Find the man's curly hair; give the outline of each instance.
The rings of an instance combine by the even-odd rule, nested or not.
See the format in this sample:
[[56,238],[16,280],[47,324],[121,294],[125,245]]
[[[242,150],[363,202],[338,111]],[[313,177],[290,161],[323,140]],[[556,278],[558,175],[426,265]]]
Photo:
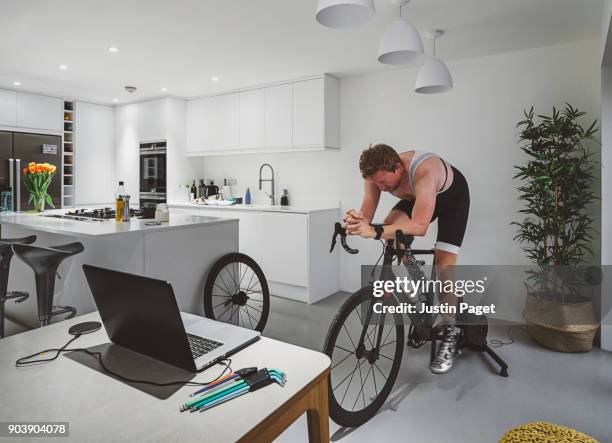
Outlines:
[[395,171],[397,164],[401,162],[399,154],[391,147],[385,144],[377,144],[362,151],[360,158],[359,165],[362,176],[364,178],[370,177],[380,170],[391,172]]

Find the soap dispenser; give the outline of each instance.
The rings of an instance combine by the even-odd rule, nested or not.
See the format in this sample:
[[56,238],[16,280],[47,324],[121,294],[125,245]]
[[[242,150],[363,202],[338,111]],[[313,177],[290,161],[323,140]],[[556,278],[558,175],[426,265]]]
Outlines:
[[251,197],[250,188],[247,188],[245,196],[245,203],[246,205],[250,205],[251,203]]
[[281,206],[288,206],[289,204],[288,192],[287,189],[283,189],[283,195],[281,196],[281,200],[280,202]]

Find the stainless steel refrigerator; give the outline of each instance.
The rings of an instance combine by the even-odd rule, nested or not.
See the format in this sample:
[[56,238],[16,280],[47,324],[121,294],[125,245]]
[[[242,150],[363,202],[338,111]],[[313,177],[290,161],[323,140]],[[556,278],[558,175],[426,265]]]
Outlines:
[[13,192],[13,208],[17,211],[24,211],[33,209],[33,204],[27,202],[28,198],[22,171],[30,162],[53,164],[57,167],[57,172],[49,187],[48,192],[56,208],[61,208],[62,164],[61,136],[0,131],[0,190],[4,191],[11,188]]

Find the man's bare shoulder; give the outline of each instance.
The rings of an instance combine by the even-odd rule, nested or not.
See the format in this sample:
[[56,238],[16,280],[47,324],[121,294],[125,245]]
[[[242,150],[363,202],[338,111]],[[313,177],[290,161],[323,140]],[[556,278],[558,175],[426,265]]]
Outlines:
[[415,153],[414,149],[409,151],[406,151],[399,153],[400,158],[405,168],[406,167],[407,168],[409,164]]

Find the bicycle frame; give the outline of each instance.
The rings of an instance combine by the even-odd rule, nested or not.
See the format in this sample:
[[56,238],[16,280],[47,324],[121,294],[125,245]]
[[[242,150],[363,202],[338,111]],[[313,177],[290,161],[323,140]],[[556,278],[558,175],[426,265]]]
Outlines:
[[[398,260],[398,265],[404,259],[408,266],[408,270],[414,280],[425,278],[420,266],[425,262],[417,260],[415,256],[424,255],[435,255],[435,249],[413,249],[410,247],[415,237],[404,234],[401,230],[396,231],[395,240],[387,240],[384,246],[382,267],[379,279],[383,281],[394,280],[395,277],[391,269],[395,256]],[[374,298],[371,298],[367,311],[357,348],[357,355],[360,357],[366,354],[364,342],[367,332],[368,327],[372,319]],[[342,247],[350,254],[357,254],[359,251],[348,246],[346,242],[346,230],[338,223],[336,223],[330,251],[332,252],[336,243],[336,237],[340,234]],[[379,352],[384,327],[378,327],[385,324],[386,313],[383,312],[377,325],[376,343],[370,352]],[[413,340],[416,348],[418,343],[427,339],[424,337],[418,337],[418,340]],[[435,277],[435,257],[434,259],[431,278]],[[393,296],[397,302],[398,298],[394,293]],[[412,321],[414,317],[408,314]]]

